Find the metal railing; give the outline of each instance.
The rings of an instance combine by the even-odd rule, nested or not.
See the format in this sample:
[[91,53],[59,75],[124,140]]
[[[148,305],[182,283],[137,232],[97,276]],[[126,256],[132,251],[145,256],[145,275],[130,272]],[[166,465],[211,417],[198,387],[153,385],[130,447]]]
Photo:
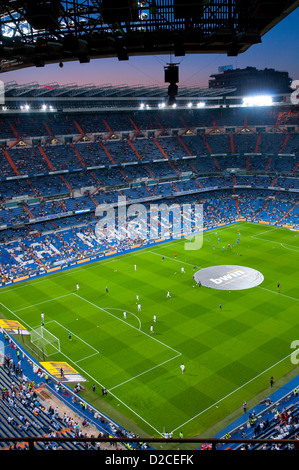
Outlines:
[[[121,443],[131,446],[131,444],[146,444],[148,448],[149,444],[168,444],[178,443],[182,445],[185,449],[188,444],[197,444],[198,448],[191,450],[196,452],[200,447],[203,444],[209,445],[211,451],[220,450],[222,445],[226,445],[229,443],[234,444],[238,443],[246,447],[247,445],[253,446],[261,444],[280,444],[284,446],[290,447],[294,450],[299,450],[299,440],[294,438],[292,439],[273,439],[269,438],[265,439],[249,439],[217,438],[161,438],[147,438],[145,439],[140,437],[136,438],[123,438],[83,437],[44,437],[0,437],[0,443],[7,442],[9,446],[18,444],[27,445],[29,451],[38,451],[34,444],[41,443],[56,443],[60,444],[67,443],[88,443],[92,444],[101,443],[108,443],[114,445],[117,443]],[[151,447],[146,450],[155,452],[155,448]],[[161,452],[161,448],[159,446],[159,452]],[[135,446],[132,450],[136,450]],[[229,450],[227,448],[223,450]]]

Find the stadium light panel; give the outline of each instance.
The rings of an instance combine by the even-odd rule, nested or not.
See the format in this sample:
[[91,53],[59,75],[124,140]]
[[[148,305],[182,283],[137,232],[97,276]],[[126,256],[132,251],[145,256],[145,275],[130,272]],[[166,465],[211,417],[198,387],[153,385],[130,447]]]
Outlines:
[[198,102],[197,104],[197,108],[201,108],[205,107],[205,102]]
[[255,96],[247,97],[243,98],[243,105],[246,106],[268,106],[272,105],[272,97],[268,95],[259,95]]

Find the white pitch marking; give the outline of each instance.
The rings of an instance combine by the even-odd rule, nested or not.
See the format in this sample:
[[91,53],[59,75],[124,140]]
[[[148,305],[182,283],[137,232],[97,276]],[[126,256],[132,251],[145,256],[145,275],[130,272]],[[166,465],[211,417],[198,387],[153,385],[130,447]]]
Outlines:
[[42,304],[57,300],[68,296],[73,295],[73,293],[69,293],[55,298],[49,299],[45,301],[39,303],[33,304],[29,306],[14,310],[14,312],[22,311],[23,310],[38,306]]

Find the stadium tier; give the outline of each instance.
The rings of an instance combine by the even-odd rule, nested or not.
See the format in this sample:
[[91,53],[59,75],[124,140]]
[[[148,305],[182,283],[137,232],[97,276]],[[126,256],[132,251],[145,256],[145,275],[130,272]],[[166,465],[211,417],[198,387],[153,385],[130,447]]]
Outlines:
[[[1,209],[0,213],[1,271],[3,284],[26,274],[42,272],[80,256],[87,257],[117,249],[117,243],[98,243],[93,239],[96,222],[95,211],[100,204],[116,204],[121,194],[128,202],[137,201],[150,203],[158,198],[162,202],[170,198],[174,201],[196,201],[204,204],[204,225],[208,227],[242,218],[248,220],[298,228],[298,173],[299,135],[296,131],[296,109],[287,112],[278,106],[261,110],[246,108],[163,111],[143,111],[115,113],[58,113],[42,116],[34,113],[10,115],[2,114],[0,159],[1,177]],[[19,256],[25,248],[27,254]],[[72,257],[68,255],[72,246]]]

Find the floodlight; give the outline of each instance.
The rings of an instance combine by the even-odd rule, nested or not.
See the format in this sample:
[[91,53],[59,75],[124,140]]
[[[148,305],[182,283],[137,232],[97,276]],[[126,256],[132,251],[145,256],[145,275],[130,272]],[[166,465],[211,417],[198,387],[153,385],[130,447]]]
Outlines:
[[243,98],[243,105],[246,106],[267,106],[272,105],[272,97],[267,95],[259,95],[255,96],[247,97]]

